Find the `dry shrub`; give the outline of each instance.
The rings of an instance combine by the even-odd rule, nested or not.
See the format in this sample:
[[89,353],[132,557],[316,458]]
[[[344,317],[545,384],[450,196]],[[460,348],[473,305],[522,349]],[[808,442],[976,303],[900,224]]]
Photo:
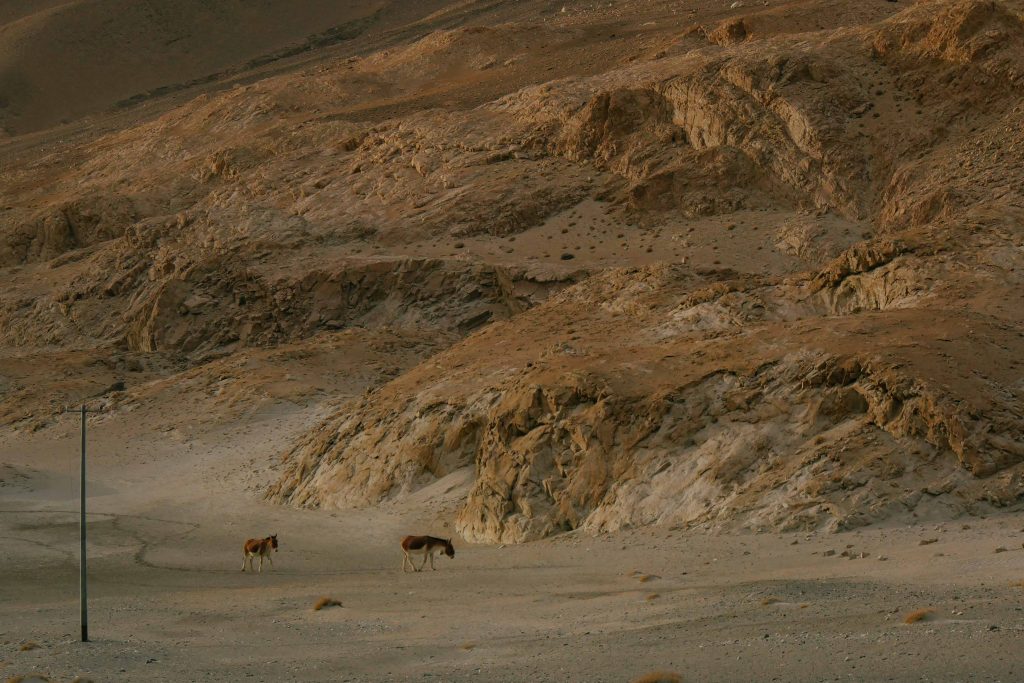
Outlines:
[[7,683],[25,683],[48,682],[53,680],[44,674],[33,673],[33,674],[13,676],[7,679]]
[[1016,580],[1018,581],[1014,581],[1010,582],[1010,586],[1013,587],[1024,588],[1024,580]]
[[761,605],[766,606],[780,602],[778,598],[771,596],[766,596],[761,601]]
[[904,624],[912,624],[926,619],[926,618],[935,611],[929,608],[915,610],[904,617]]
[[683,679],[681,675],[675,672],[663,671],[655,671],[634,679],[632,683],[682,683]]
[[27,641],[22,644],[19,648],[20,651],[28,651],[38,649],[41,647],[39,644],[33,641]]
[[809,607],[809,603],[801,603],[799,606],[800,609],[805,609]]
[[658,576],[649,574],[641,574],[636,577],[639,582],[644,583],[660,578]]
[[650,593],[644,598],[648,601],[651,601],[656,599],[660,597],[660,594],[656,593]]
[[339,601],[332,598],[326,597],[322,597],[314,604],[313,609],[314,611],[318,611],[324,608],[329,607],[336,606],[341,607],[342,603]]
[[459,647],[463,650],[468,651],[473,649],[477,646],[475,644],[470,642],[465,642],[467,643],[464,643]]

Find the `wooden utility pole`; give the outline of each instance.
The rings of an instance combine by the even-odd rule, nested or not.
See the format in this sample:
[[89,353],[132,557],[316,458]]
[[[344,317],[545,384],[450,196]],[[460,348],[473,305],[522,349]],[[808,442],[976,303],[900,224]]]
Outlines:
[[91,412],[101,412],[97,410],[90,410],[83,404],[79,410],[65,410],[65,412],[81,412],[81,451],[80,474],[80,603],[81,629],[81,642],[88,642],[87,577],[87,550],[86,546],[87,536],[86,507],[86,484],[87,414]]

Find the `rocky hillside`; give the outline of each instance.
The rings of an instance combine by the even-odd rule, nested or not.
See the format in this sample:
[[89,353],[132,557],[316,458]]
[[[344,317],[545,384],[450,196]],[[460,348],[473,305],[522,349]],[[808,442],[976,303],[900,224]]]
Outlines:
[[[8,287],[0,296],[0,419],[18,428],[44,429],[55,402],[101,395],[114,413],[160,402],[168,385],[214,397],[224,376],[255,367],[246,390],[322,402],[352,397],[290,451],[266,495],[281,503],[336,508],[371,505],[408,495],[456,472],[473,472],[455,515],[457,531],[472,542],[520,542],[575,528],[597,531],[647,524],[846,528],[904,516],[949,517],[1018,503],[1024,492],[1024,286],[1024,4],[1016,1],[842,2],[668,3],[628,1],[609,3],[456,3],[304,54],[301,61],[232,88],[216,82],[113,115],[67,139],[12,137],[0,175],[0,262]],[[374,364],[358,382],[309,388],[320,372],[354,368],[346,355]],[[276,362],[296,370],[287,381],[269,372]]]

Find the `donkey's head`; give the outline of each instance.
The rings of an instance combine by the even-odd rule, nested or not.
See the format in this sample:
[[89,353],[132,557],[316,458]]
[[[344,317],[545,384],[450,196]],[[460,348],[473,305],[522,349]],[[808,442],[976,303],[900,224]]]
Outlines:
[[445,547],[444,554],[450,558],[454,558],[455,554],[454,548],[451,542],[451,539],[446,539],[445,542]]
[[269,537],[269,538],[271,546],[276,552],[278,548],[278,543],[277,536],[278,535],[274,534]]

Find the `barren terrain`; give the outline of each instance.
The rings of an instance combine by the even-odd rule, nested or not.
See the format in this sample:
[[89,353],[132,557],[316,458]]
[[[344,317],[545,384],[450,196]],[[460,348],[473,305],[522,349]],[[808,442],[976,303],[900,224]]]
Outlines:
[[[907,525],[877,525],[863,531],[710,535],[660,527],[591,536],[576,532],[522,545],[471,545],[455,538],[456,557],[437,559],[437,572],[401,573],[398,539],[410,529],[450,536],[444,509],[466,478],[457,472],[402,503],[335,513],[296,510],[260,501],[246,489],[276,465],[265,453],[282,447],[309,423],[292,410],[269,410],[247,417],[245,429],[192,439],[171,433],[140,448],[131,446],[132,424],[99,423],[94,430],[91,487],[91,643],[78,644],[76,468],[77,421],[70,415],[43,440],[5,441],[4,510],[0,519],[4,580],[0,588],[0,675],[39,673],[58,681],[254,680],[259,681],[627,681],[655,670],[680,672],[686,681],[1014,681],[1021,676],[1023,516],[1011,513],[953,523],[922,519]],[[240,538],[277,532],[281,548],[261,574],[240,573]],[[920,623],[904,624],[904,616],[919,609],[934,609]],[[312,610],[320,597],[334,597],[342,606]]]
[[[656,668],[695,680],[868,680],[1016,680],[1024,666],[1013,645],[1019,635],[1024,461],[1024,7],[1020,0],[480,2],[240,3],[0,2],[0,536],[0,674],[107,680],[410,680],[628,680]],[[84,402],[103,412],[91,419],[96,643],[75,644],[75,417],[60,411]],[[429,574],[400,574],[399,537],[428,532],[456,538],[457,556]],[[278,531],[283,541],[275,569],[255,578],[237,571],[242,540]],[[907,611],[935,608],[916,624],[901,623]],[[311,610],[318,597],[337,597],[343,606]]]

